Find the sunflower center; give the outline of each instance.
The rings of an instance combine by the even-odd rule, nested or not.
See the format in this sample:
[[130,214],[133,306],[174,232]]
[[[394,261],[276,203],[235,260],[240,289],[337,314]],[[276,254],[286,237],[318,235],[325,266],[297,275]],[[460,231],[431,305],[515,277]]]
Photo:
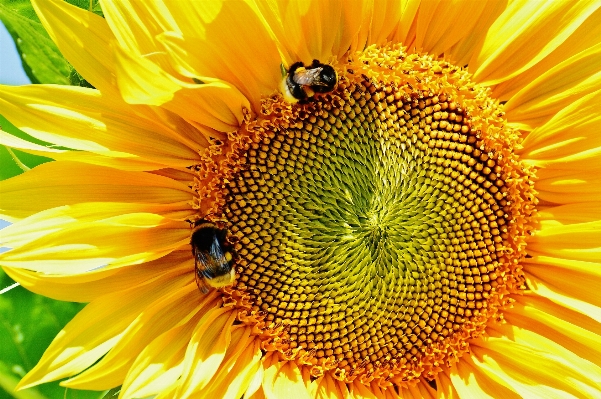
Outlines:
[[212,208],[224,219],[235,254],[236,281],[233,287],[224,289],[226,299],[240,308],[240,321],[256,324],[264,340],[264,349],[280,351],[282,357],[307,365],[315,377],[327,372],[342,380],[405,385],[418,378],[433,378],[444,363],[450,364],[467,349],[467,339],[480,335],[490,320],[500,318],[502,309],[510,304],[507,295],[520,289],[522,278],[517,265],[522,253],[533,201],[527,174],[512,151],[518,139],[515,133],[505,127],[496,103],[487,97],[487,91],[472,84],[467,73],[447,63],[422,56],[405,54],[401,47],[371,48],[337,68],[339,79],[336,91],[316,96],[307,104],[289,104],[277,96],[264,101],[264,114],[249,123],[219,149],[222,155],[213,158],[213,170],[225,170],[217,176],[202,174],[215,199]]

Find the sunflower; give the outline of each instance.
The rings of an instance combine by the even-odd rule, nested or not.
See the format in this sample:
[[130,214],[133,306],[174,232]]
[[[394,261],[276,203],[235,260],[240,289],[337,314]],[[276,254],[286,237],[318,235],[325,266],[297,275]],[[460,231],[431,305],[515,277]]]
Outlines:
[[1,211],[13,224],[3,231],[4,246],[12,249],[0,255],[2,269],[29,290],[55,299],[90,303],[58,334],[39,362],[20,382],[20,389],[61,378],[66,388],[100,390],[121,386],[119,398],[397,398],[495,397],[590,398],[601,397],[601,256],[601,205],[599,121],[601,98],[601,2],[454,1],[300,2],[102,2],[104,18],[59,1],[34,2],[37,13],[62,53],[93,88],[45,85],[0,88],[0,113],[31,136],[54,145],[43,147],[3,134],[6,145],[55,159],[2,183]]

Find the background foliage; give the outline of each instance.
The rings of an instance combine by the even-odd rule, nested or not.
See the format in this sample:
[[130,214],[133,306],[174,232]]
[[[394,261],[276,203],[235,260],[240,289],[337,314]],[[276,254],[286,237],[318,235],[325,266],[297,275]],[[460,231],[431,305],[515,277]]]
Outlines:
[[[58,382],[43,384],[37,387],[15,392],[14,388],[18,382],[37,362],[54,337],[86,304],[57,301],[31,293],[20,286],[0,295],[0,399],[8,398],[29,399],[97,399],[105,397],[113,397],[114,392],[76,391],[61,387]],[[7,29],[15,43],[21,58],[23,69],[33,84],[67,84],[87,86],[87,84],[60,53],[41,24],[29,0],[0,0],[0,20]],[[47,158],[32,155],[0,145],[0,180],[7,179],[21,173],[27,169],[51,160]],[[0,125],[2,129],[14,135],[38,144],[47,144],[35,139],[16,128],[0,114]],[[68,0],[72,4],[103,16],[97,0]],[[0,269],[0,290],[15,283]],[[7,225],[3,222],[0,227]]]

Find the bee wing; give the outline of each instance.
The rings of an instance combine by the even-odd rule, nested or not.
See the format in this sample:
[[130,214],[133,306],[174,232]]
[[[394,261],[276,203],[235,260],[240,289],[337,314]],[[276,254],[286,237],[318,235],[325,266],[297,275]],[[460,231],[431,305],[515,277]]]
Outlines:
[[195,256],[198,270],[202,272],[203,276],[210,279],[220,275],[226,274],[230,271],[230,267],[217,237],[215,235],[208,251],[204,251],[196,250]]
[[201,271],[197,267],[195,275],[195,279],[197,286],[199,289],[203,294],[207,294],[209,291],[209,287],[205,282],[204,277],[205,276],[201,275]]
[[318,85],[322,84],[320,79],[320,75],[323,68],[321,66],[316,68],[308,69],[304,68],[300,68],[295,71],[293,77],[294,82],[298,84],[307,86],[312,85]]

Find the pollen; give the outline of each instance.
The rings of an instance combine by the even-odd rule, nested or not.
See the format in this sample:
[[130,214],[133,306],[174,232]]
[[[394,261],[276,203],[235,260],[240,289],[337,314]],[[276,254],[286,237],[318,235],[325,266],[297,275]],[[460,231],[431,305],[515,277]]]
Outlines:
[[216,142],[199,167],[196,187],[200,217],[210,214],[228,229],[228,239],[234,251],[235,284],[222,289],[224,304],[238,308],[238,322],[252,324],[264,350],[277,352],[282,359],[295,360],[315,377],[330,373],[340,381],[409,386],[420,378],[433,379],[444,364],[450,366],[469,349],[468,340],[481,335],[488,324],[502,320],[503,309],[512,305],[508,295],[526,289],[519,262],[523,258],[526,238],[534,226],[533,172],[521,164],[514,152],[520,142],[519,134],[507,127],[500,104],[489,97],[489,91],[472,83],[468,72],[447,62],[424,55],[406,53],[401,46],[371,47],[335,66],[339,81],[334,92],[316,95],[306,104],[290,104],[277,94],[263,100],[262,114],[251,118],[225,141]]

